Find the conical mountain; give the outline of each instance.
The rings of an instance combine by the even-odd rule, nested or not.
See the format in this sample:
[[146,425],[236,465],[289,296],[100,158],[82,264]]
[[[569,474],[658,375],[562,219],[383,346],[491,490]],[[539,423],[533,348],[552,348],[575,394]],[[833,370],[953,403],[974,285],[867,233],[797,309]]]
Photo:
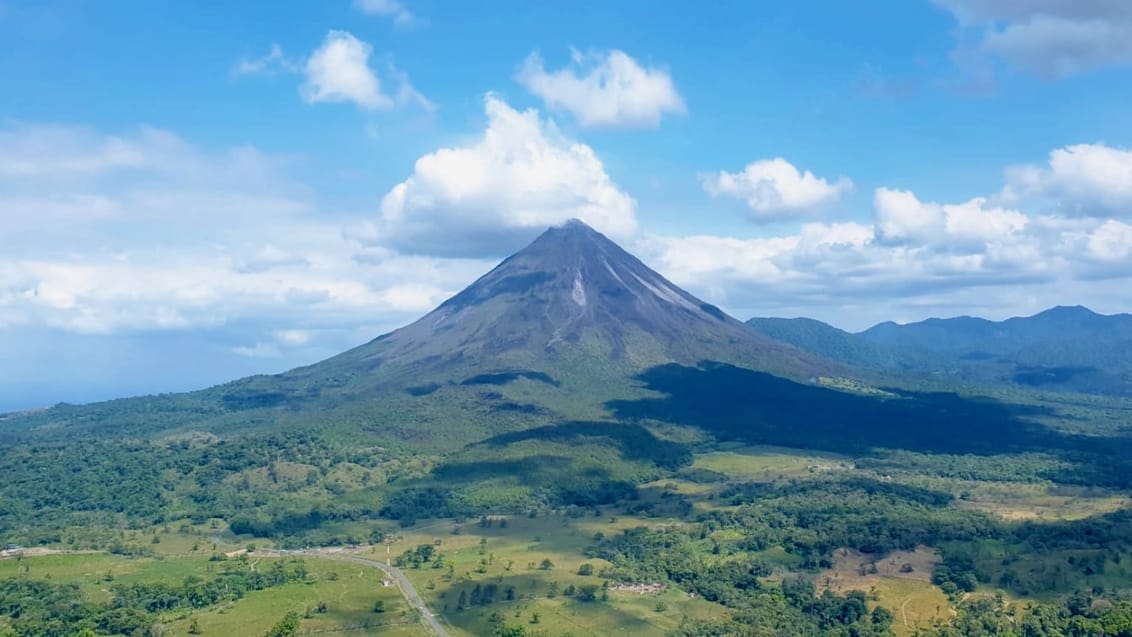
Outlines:
[[822,359],[758,333],[675,285],[582,221],[572,220],[547,232],[418,321],[314,367],[364,373],[373,380],[413,382],[418,375],[455,374],[465,368],[475,371],[537,371],[554,378],[555,365],[589,359],[594,372],[603,368],[638,369],[669,362],[692,364],[705,360],[724,361],[796,377],[807,377],[826,364]]
[[609,401],[650,396],[638,376],[650,368],[670,363],[695,365],[703,361],[722,362],[801,380],[839,369],[839,365],[759,333],[678,287],[602,235],[578,220],[553,228],[419,320],[330,359],[278,375],[250,377],[198,392],[49,410],[34,420],[70,428],[85,422],[130,433],[195,430],[219,432],[255,430],[296,424],[372,433],[385,440],[409,440],[419,445],[448,448],[505,431],[573,419],[598,420],[610,418]]

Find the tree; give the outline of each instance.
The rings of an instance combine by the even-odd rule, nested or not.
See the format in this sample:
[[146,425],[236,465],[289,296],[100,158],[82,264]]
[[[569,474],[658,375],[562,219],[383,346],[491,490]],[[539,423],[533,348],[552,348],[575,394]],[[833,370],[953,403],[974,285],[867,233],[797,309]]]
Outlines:
[[548,558],[544,558],[539,565],[540,570],[550,570],[554,568],[553,562]]
[[378,613],[385,613],[385,604],[384,600],[379,599],[375,601],[373,608],[373,612]]
[[299,616],[296,612],[292,611],[288,613],[263,636],[266,637],[292,637],[297,634],[300,624],[300,620]]
[[578,575],[583,576],[592,576],[594,571],[593,565],[589,563],[584,563],[580,565],[578,571]]
[[191,618],[188,629],[188,633],[195,635],[201,634],[198,618],[194,616]]

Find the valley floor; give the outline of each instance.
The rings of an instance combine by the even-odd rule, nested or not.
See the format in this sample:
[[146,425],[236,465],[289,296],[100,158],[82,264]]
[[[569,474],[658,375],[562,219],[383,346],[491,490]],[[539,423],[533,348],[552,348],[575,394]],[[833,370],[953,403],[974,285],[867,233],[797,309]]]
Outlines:
[[[900,637],[955,621],[974,600],[985,599],[1004,609],[1055,600],[1060,593],[1099,586],[1115,592],[1130,580],[1128,544],[1080,545],[1039,553],[1012,546],[1006,535],[901,548],[836,546],[827,560],[789,536],[760,538],[741,516],[758,516],[759,504],[773,502],[779,512],[804,507],[812,518],[831,505],[824,492],[869,498],[861,515],[887,516],[888,508],[926,516],[945,527],[957,519],[966,524],[1023,517],[1057,528],[1125,512],[1129,499],[1116,490],[1072,488],[1038,480],[1020,483],[927,471],[908,472],[898,457],[879,464],[827,453],[731,444],[696,455],[691,465],[671,477],[642,485],[637,499],[609,505],[533,510],[529,514],[419,520],[404,529],[382,521],[330,522],[324,532],[362,537],[384,534],[382,543],[303,549],[276,549],[270,540],[232,534],[220,521],[166,525],[141,530],[68,528],[57,542],[28,549],[10,548],[0,560],[0,582],[37,582],[73,588],[80,604],[108,604],[130,587],[174,592],[222,578],[249,578],[252,574],[289,573],[261,589],[211,604],[178,603],[153,615],[166,634],[267,635],[292,612],[298,618],[294,634],[374,634],[473,637],[513,628],[529,635],[571,636],[695,634],[690,627],[727,621],[738,605],[712,593],[694,570],[710,575],[737,565],[753,565],[764,586],[786,586],[800,577],[816,590],[844,596],[859,590],[869,610],[886,609],[891,631]],[[817,526],[791,531],[796,535],[837,532]],[[11,618],[0,621],[0,636],[17,626]],[[111,545],[110,551],[80,548],[100,542]],[[893,530],[872,522],[878,535]],[[951,462],[994,462],[967,458]],[[1019,580],[1034,590],[1020,592]],[[953,572],[966,563],[971,572]],[[668,562],[664,551],[681,558]],[[982,572],[999,573],[985,581]]]

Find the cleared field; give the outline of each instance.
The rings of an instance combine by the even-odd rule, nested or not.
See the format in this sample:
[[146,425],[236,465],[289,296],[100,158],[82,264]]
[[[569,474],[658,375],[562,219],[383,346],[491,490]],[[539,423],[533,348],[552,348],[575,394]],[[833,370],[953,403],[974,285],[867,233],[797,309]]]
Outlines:
[[786,447],[761,446],[744,446],[701,454],[695,457],[693,468],[705,469],[723,474],[734,480],[763,480],[777,477],[796,476],[833,470],[845,470],[853,468],[852,462],[846,457],[787,448]]
[[[426,602],[451,628],[452,634],[470,637],[490,634],[497,620],[522,624],[556,635],[570,633],[578,637],[616,634],[645,636],[660,635],[675,628],[685,615],[693,618],[723,616],[724,608],[673,588],[642,594],[630,591],[610,590],[602,602],[600,570],[608,565],[604,560],[585,558],[583,551],[597,532],[611,534],[639,526],[660,526],[666,522],[625,516],[568,518],[556,515],[549,517],[496,517],[488,527],[475,520],[463,523],[433,522],[403,532],[400,539],[389,548],[393,557],[422,544],[433,546],[447,566],[435,568],[429,563],[403,570]],[[565,595],[570,586],[579,589],[585,586],[598,587],[596,601],[585,601]],[[474,590],[493,585],[497,591],[491,604],[471,604]],[[583,564],[591,565],[593,575],[578,575]],[[466,603],[460,610],[461,592]],[[546,569],[543,560],[551,561]]]
[[[419,622],[407,614],[408,606],[396,588],[384,586],[382,573],[376,569],[339,562],[308,558],[306,562],[315,581],[311,583],[294,583],[248,594],[245,598],[233,604],[201,612],[185,613],[169,622],[175,634],[186,634],[192,617],[196,617],[202,635],[261,635],[290,610],[302,614],[301,631],[365,635],[377,633],[402,637],[422,637],[429,634]],[[373,609],[377,600],[384,602],[385,613],[375,613]],[[316,612],[320,602],[326,605],[325,613]]]
[[949,604],[946,595],[930,582],[932,570],[939,561],[938,555],[929,548],[921,547],[913,551],[896,551],[882,557],[843,549],[834,552],[834,566],[818,575],[817,585],[821,588],[826,588],[842,594],[855,590],[867,592],[880,605],[894,614],[893,630],[900,636],[913,634],[917,627],[928,627],[936,618],[949,619]]
[[[349,634],[385,634],[403,637],[422,637],[428,634],[423,626],[407,612],[408,606],[396,588],[384,586],[382,573],[376,569],[307,557],[304,561],[309,573],[305,580],[250,593],[238,601],[198,610],[179,610],[163,616],[163,624],[176,635],[187,634],[194,617],[200,634],[222,636],[263,634],[290,610],[304,616],[300,630]],[[85,598],[93,603],[110,601],[110,587],[116,584],[165,582],[178,583],[190,576],[207,578],[225,563],[211,562],[205,557],[157,557],[131,558],[101,554],[60,554],[0,560],[0,578],[16,576],[79,584]],[[247,568],[266,570],[276,561],[292,559],[256,556],[253,552],[247,559]],[[380,599],[384,604],[384,613],[374,613],[375,604]],[[317,612],[321,602],[325,612]]]
[[964,498],[957,501],[957,506],[991,513],[1009,520],[1078,520],[1114,512],[1132,506],[1132,500],[1123,494],[1104,489],[1037,484],[1027,484],[982,482],[970,485]]

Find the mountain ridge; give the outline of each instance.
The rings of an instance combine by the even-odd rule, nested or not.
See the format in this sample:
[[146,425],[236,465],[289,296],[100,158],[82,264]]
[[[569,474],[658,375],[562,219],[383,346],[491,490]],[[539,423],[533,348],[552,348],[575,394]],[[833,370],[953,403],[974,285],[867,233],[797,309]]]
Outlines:
[[904,324],[887,321],[853,334],[812,319],[781,319],[756,317],[746,323],[756,330],[820,355],[850,364],[878,370],[909,372],[978,384],[1001,384],[1086,393],[1132,395],[1132,315],[1125,313],[1103,315],[1081,306],[1054,306],[1030,316],[1013,317],[999,321],[969,316],[935,318]]

